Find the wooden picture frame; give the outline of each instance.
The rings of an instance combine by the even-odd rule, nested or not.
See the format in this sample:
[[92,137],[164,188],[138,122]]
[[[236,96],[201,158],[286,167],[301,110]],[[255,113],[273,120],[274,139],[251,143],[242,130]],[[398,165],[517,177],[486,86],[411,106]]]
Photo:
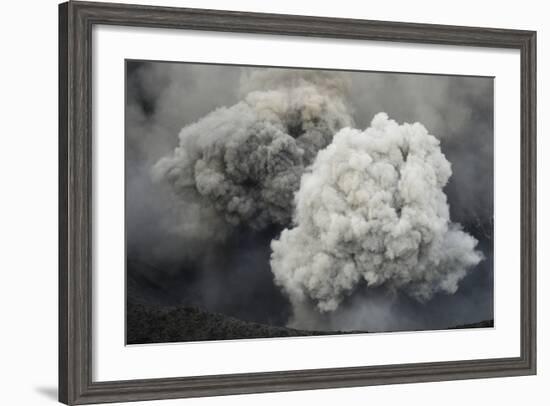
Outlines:
[[[536,374],[536,32],[527,31],[298,16],[82,2],[71,2],[59,5],[59,401],[68,404],[81,404],[298,390],[524,375]],[[365,40],[518,49],[521,56],[521,335],[521,355],[516,358],[508,358],[306,370],[122,381],[96,382],[92,381],[92,281],[91,266],[93,254],[91,241],[92,203],[92,110],[91,87],[92,52],[92,27],[97,24],[127,26],[235,32],[251,34],[271,34]]]

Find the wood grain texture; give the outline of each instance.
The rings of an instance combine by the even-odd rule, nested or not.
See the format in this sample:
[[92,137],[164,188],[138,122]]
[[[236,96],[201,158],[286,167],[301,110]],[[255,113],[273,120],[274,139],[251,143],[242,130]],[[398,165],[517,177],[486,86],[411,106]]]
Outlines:
[[59,308],[58,327],[59,331],[58,366],[59,373],[58,377],[59,397],[62,402],[68,402],[67,393],[70,367],[68,363],[68,347],[69,343],[68,332],[68,293],[69,289],[67,285],[68,279],[68,208],[67,204],[68,190],[67,178],[68,172],[68,152],[67,148],[68,134],[68,82],[67,78],[68,60],[67,3],[59,6],[59,70],[58,74],[59,84],[58,110],[59,132],[58,142],[59,192],[58,210],[59,226],[58,254],[59,272]]
[[[68,404],[78,404],[191,397],[418,382],[536,374],[536,57],[536,33],[531,31],[402,23],[223,11],[77,2],[68,2],[59,6],[59,287],[59,401]],[[521,56],[521,356],[513,358],[291,371],[107,382],[92,382],[92,252],[91,239],[92,223],[91,42],[93,24],[103,24],[144,27],[189,29],[257,34],[279,34],[363,40],[371,40],[520,49]]]

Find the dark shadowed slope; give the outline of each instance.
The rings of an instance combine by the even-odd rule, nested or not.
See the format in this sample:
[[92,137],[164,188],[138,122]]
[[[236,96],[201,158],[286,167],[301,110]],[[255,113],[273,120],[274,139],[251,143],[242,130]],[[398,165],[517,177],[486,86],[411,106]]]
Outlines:
[[[169,306],[165,307],[135,303],[130,301],[127,306],[127,344],[142,344],[199,341],[266,338],[328,335],[358,333],[367,333],[364,331],[311,331],[294,329],[244,321],[217,313],[208,312],[192,306]],[[494,327],[493,319],[481,322],[451,327],[451,329],[478,328]]]
[[479,328],[489,328],[494,327],[494,320],[484,320],[486,321],[482,321],[475,323],[471,323],[452,327],[449,329],[458,329]]
[[298,330],[244,321],[217,313],[207,312],[191,306],[163,307],[128,302],[127,309],[127,344],[139,344],[194,341],[284,337],[341,334],[345,333],[338,331],[312,331]]

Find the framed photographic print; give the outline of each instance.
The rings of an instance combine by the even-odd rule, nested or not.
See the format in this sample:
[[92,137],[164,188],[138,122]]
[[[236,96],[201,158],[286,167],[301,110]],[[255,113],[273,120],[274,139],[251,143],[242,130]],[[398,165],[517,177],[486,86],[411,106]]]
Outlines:
[[536,374],[535,219],[536,32],[526,31],[68,1],[59,7],[60,307],[59,398],[65,404],[80,404]]

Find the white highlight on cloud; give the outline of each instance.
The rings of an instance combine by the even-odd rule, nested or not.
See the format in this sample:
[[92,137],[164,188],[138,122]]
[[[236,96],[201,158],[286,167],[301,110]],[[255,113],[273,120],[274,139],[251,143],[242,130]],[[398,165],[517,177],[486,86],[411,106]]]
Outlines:
[[443,189],[452,173],[450,164],[441,151],[439,141],[419,123],[399,125],[384,113],[378,113],[365,131],[345,127],[335,135],[331,144],[319,152],[311,167],[302,175],[300,187],[295,196],[294,228],[285,229],[278,240],[272,242],[271,266],[276,282],[289,297],[295,309],[295,318],[299,316],[299,309],[313,302],[320,312],[332,312],[363,283],[368,287],[385,286],[390,290],[403,291],[420,301],[427,301],[437,292],[454,293],[469,270],[482,260],[482,253],[476,250],[477,240],[461,230],[461,226],[450,221],[447,199]]

